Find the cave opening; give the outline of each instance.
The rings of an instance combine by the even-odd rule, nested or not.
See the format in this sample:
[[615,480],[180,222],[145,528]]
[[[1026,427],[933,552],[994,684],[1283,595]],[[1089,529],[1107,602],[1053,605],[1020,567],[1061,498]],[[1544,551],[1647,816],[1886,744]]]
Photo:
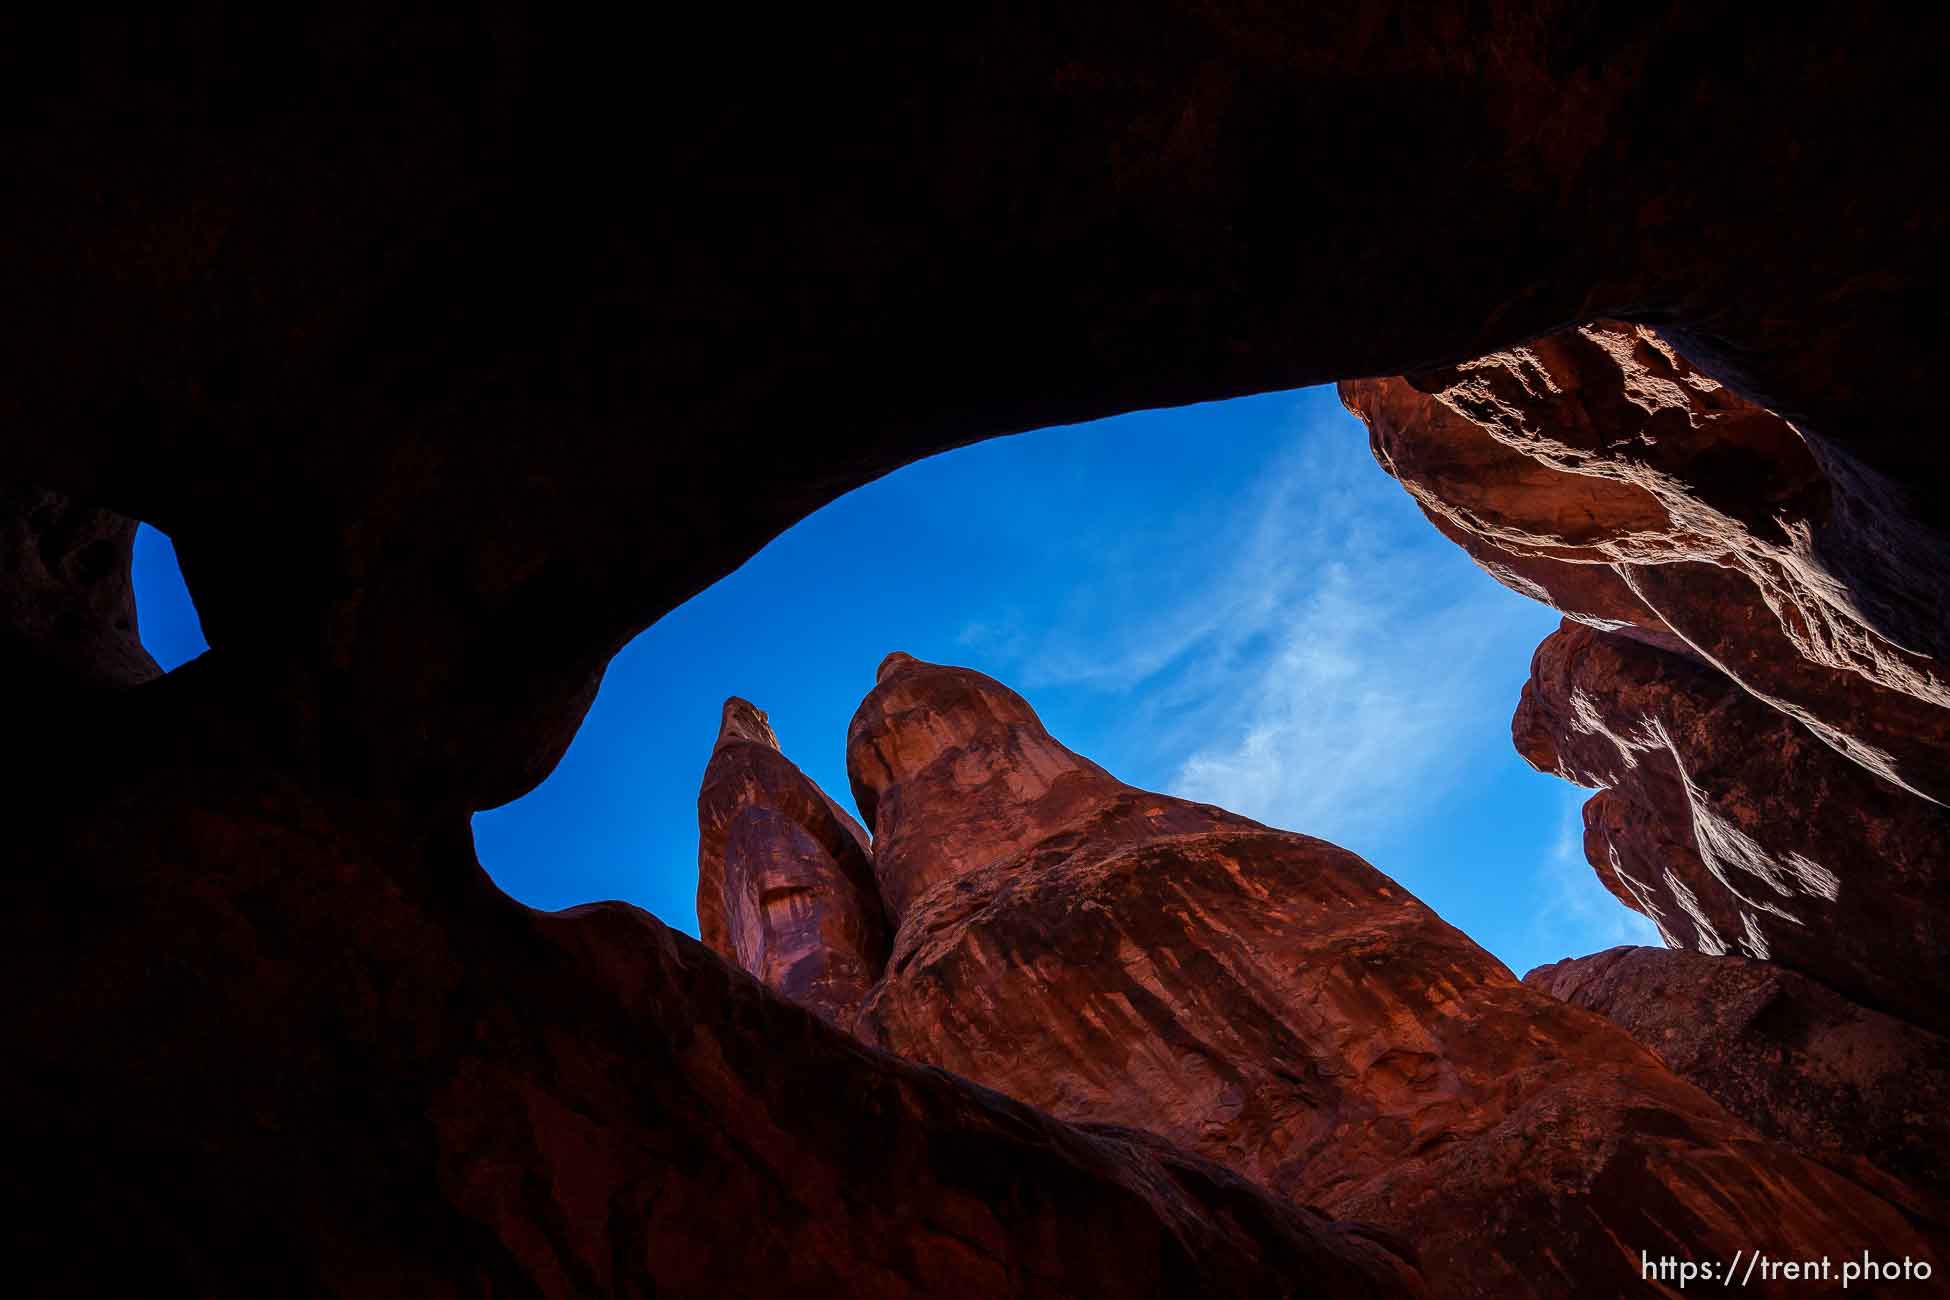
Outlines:
[[[766,17],[706,5],[620,25],[524,4],[469,16],[335,6],[54,19],[17,31],[10,226],[5,659],[15,672],[6,957],[15,1289],[29,1294],[703,1296],[1632,1295],[1862,1268],[1926,1283],[1950,1249],[1950,1014],[1942,995],[1950,899],[1950,461],[1929,430],[1945,361],[1945,37],[1912,7],[1578,6],[1084,5]],[[216,652],[140,646],[130,568],[138,517],[171,530]],[[1673,947],[1621,947],[1505,977],[1606,940],[1568,933],[1543,871],[1557,866],[1608,920],[1651,913]],[[1335,379],[1384,389],[1394,427],[1361,406],[1389,485],[1322,392],[1052,426]],[[725,810],[713,933],[703,793],[731,768],[748,806]],[[734,692],[772,711],[755,741],[710,734]],[[813,515],[874,475],[975,438],[1043,429],[907,469]],[[851,788],[878,841],[827,834]],[[1496,922],[1546,927],[1527,953]]]
[[[1131,783],[1224,806],[1271,825],[1336,841],[1366,856],[1517,971],[1619,942],[1654,942],[1651,927],[1606,894],[1581,857],[1577,809],[1585,793],[1532,769],[1510,748],[1508,723],[1532,647],[1555,625],[1555,613],[1501,587],[1433,529],[1371,457],[1363,428],[1327,386],[1123,416],[985,442],[910,465],[831,503],[780,536],[746,564],[636,637],[611,663],[599,695],[562,762],[535,791],[473,819],[479,858],[505,891],[544,910],[618,897],[696,935],[696,794],[726,696],[746,696],[768,711],[788,756],[844,801],[846,723],[889,649],[975,668],[1022,690],[1057,736]],[[167,671],[206,648],[168,536],[144,524],[135,542],[134,577],[143,643]]]
[[152,525],[143,522],[137,526],[132,552],[131,575],[138,611],[138,631],[144,647],[164,672],[172,671],[208,649],[197,611],[186,584],[170,537]]

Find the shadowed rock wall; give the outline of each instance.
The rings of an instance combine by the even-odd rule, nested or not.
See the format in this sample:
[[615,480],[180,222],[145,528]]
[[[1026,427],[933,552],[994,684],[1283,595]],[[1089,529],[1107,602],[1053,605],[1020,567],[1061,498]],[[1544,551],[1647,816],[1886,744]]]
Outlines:
[[1626,947],[1543,966],[1523,977],[1526,984],[1615,1021],[1679,1073],[1763,1132],[1846,1171],[1865,1158],[1910,1186],[1940,1199],[1950,1187],[1945,1153],[1950,1153],[1950,1040],[1901,1020],[1870,1011],[1776,964],[1653,948]]
[[[1329,12],[1168,3],[871,16],[705,9],[588,18],[523,2],[457,15],[413,5],[186,9],[127,18],[41,8],[8,18],[0,153],[17,198],[4,206],[0,480],[170,532],[212,651],[167,677],[115,690],[145,673],[113,617],[9,684],[27,706],[0,787],[21,892],[6,914],[8,1145],[35,1204],[6,1226],[13,1259],[54,1264],[48,1293],[684,1295],[773,1288],[866,1293],[1354,1293],[1397,1267],[1372,1248],[1137,1139],[1098,1140],[857,1049],[711,955],[614,909],[537,918],[488,887],[467,843],[467,813],[517,797],[553,768],[620,645],[822,503],[911,459],[975,439],[1120,411],[1460,362],[1599,315],[1636,317],[1799,427],[1903,549],[1950,497],[1933,423],[1943,362],[1946,106],[1934,87],[1944,20],[1891,4],[1755,18],[1744,4],[1595,7],[1564,2],[1504,8],[1367,4]],[[4,574],[9,644],[51,645],[37,629],[45,560]],[[67,590],[90,627],[114,602]]]
[[132,686],[159,676],[159,669],[140,643],[130,569],[136,521],[99,509],[82,506],[50,491],[0,486],[0,671],[4,673],[13,710],[26,712],[50,703],[49,694],[69,704],[89,692]]
[[[479,871],[465,827],[429,828],[414,806],[307,786],[284,772],[238,763],[259,724],[253,701],[232,699],[217,653],[125,693],[129,705],[53,738],[33,818],[16,828],[21,871],[0,922],[0,976],[22,992],[8,1014],[12,1041],[1,1073],[16,1177],[34,1190],[5,1226],[23,1293],[37,1296],[512,1295],[651,1297],[758,1294],[780,1285],[818,1296],[1292,1294],[1414,1296],[1422,1290],[1402,1242],[1280,1201],[1225,1170],[1142,1134],[1082,1131],[968,1083],[869,1050],[637,909],[613,902],[542,914],[510,901]],[[800,982],[801,961],[778,984],[817,1005],[831,981]],[[768,879],[771,860],[735,849],[730,866]],[[801,830],[801,851],[830,866],[824,848]],[[772,978],[770,933],[754,953]]]

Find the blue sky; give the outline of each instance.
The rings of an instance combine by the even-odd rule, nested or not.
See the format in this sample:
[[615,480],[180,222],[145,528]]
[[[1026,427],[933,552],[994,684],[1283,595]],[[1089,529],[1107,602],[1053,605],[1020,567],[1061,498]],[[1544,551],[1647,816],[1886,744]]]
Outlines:
[[[844,731],[882,656],[895,649],[992,673],[1027,696],[1057,737],[1131,783],[1198,799],[1343,844],[1394,877],[1521,974],[1536,964],[1625,942],[1657,943],[1651,926],[1613,901],[1583,860],[1578,809],[1587,793],[1531,769],[1514,752],[1507,729],[1535,645],[1557,625],[1554,612],[1503,589],[1436,532],[1368,454],[1364,430],[1326,387],[1126,416],[987,442],[902,469],[835,502],[782,535],[743,567],[642,634],[613,661],[593,710],[556,772],[528,797],[474,818],[479,857],[505,890],[539,908],[621,897],[695,934],[695,796],[726,695],[743,694],[768,712],[786,754],[845,805]],[[168,668],[203,648],[166,539],[146,526],[137,539],[136,584],[143,641]]]

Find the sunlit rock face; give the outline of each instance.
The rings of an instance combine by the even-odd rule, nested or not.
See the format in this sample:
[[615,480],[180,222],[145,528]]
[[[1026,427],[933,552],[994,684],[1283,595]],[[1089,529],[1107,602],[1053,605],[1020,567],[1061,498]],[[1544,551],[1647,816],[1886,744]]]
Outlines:
[[1540,769],[1603,791],[1585,806],[1586,856],[1617,898],[1654,920],[1667,944],[1713,955],[1730,953],[1780,962],[1870,1005],[1942,1031],[1950,1022],[1939,989],[1950,968],[1950,812],[1852,764],[1790,717],[1772,709],[1697,660],[1569,622],[1539,646],[1512,725],[1518,752]]
[[881,883],[898,895],[899,926],[886,975],[861,1010],[855,1030],[865,1041],[986,1083],[1065,1119],[1145,1128],[1301,1202],[1387,1225],[1413,1242],[1439,1295],[1557,1296],[1629,1290],[1640,1248],[1708,1257],[1754,1248],[1756,1233],[1783,1252],[1816,1252],[1837,1234],[1919,1249],[1914,1233],[1883,1197],[1770,1143],[1671,1072],[1617,1027],[1518,983],[1491,957],[1360,858],[1322,841],[1123,784],[1052,739],[1021,696],[979,673],[898,656],[888,663],[849,731],[849,771],[874,834]]
[[722,726],[699,795],[700,833],[698,911],[705,943],[738,963],[781,994],[832,1021],[848,1020],[884,964],[889,934],[873,875],[871,852],[861,827],[781,753],[765,714],[735,696],[724,705]]
[[1950,1186],[1950,1040],[1905,1021],[1863,1008],[1821,984],[1771,963],[1654,948],[1624,947],[1541,967],[1524,976],[1524,983],[1615,1021],[1685,1078],[1762,1131],[1855,1177],[1864,1159],[1918,1191],[1941,1198]]
[[1877,499],[1818,443],[1812,447],[1790,423],[1710,380],[1645,327],[1600,323],[1547,335],[1524,346],[1412,377],[1344,382],[1342,400],[1367,423],[1376,459],[1407,488],[1434,524],[1502,582],[1592,626],[1629,635],[1710,663],[1868,770],[1931,798],[1950,801],[1950,622],[1950,539]]
[[1602,321],[1413,377],[1344,382],[1342,400],[1367,423],[1376,460],[1405,486],[1434,525],[1508,586],[1558,607],[1571,619],[1539,647],[1512,726],[1517,749],[1535,766],[1600,791],[1584,808],[1586,857],[1619,900],[1653,919],[1669,946],[1776,961],[1864,1003],[1942,1032],[1950,1023],[1938,991],[1950,964],[1950,676],[1950,544],[1918,503],[1780,417],[1715,383],[1648,328]]
[[882,662],[875,686],[855,712],[847,733],[847,769],[857,805],[874,830],[874,864],[890,915],[901,923],[914,903],[936,887],[993,861],[1007,851],[1039,842],[1055,830],[1102,811],[1128,789],[1100,767],[1054,740],[1023,697],[978,672],[929,664],[897,651]]

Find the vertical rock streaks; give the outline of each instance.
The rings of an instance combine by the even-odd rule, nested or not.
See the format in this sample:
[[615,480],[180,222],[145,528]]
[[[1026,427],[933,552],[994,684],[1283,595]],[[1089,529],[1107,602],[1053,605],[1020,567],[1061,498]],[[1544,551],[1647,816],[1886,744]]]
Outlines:
[[885,963],[889,933],[873,874],[871,850],[861,827],[782,754],[765,714],[736,696],[724,704],[722,725],[699,794],[699,921],[705,944],[743,966],[780,994],[836,1023],[847,1022]]
[[1497,962],[1367,863],[1329,843],[1125,784],[1053,739],[1021,696],[978,672],[891,655],[848,729],[849,776],[873,830],[876,876],[899,922],[885,974],[863,1003],[854,1030],[866,1042],[974,1079],[1071,1121],[1146,1130],[1297,1201],[1390,1227],[1414,1244],[1436,1294],[1563,1295],[1616,1287],[1636,1273],[1637,1250],[1728,1257],[1758,1240],[1787,1253],[1817,1251],[1828,1234],[1921,1250],[1894,1189],[1872,1190],[1773,1144],[1673,1073],[1616,1027],[1513,980]]

